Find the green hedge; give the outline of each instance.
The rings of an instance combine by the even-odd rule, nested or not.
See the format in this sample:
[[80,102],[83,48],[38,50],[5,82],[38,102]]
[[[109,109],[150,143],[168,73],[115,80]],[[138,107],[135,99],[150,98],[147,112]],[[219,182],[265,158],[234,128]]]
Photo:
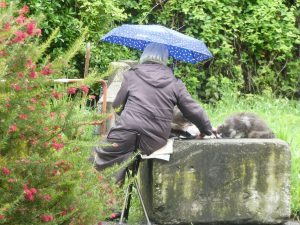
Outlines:
[[[221,98],[222,81],[227,77],[242,93],[261,93],[266,90],[271,90],[277,95],[281,95],[289,97],[299,97],[300,78],[299,74],[300,56],[299,48],[300,40],[299,32],[300,20],[300,1],[266,0],[168,0],[155,1],[143,0],[138,1],[134,0],[123,1],[119,0],[110,1],[106,0],[71,0],[59,1],[25,0],[33,9],[32,13],[42,13],[46,16],[43,23],[45,38],[55,27],[60,27],[62,33],[55,41],[55,48],[63,49],[77,37],[85,26],[89,27],[89,40],[93,45],[91,67],[96,68],[101,73],[105,71],[109,62],[115,60],[138,57],[138,53],[120,46],[99,42],[100,37],[114,27],[124,23],[135,24],[161,24],[172,28],[204,41],[214,55],[214,60],[194,66],[179,62],[177,64],[176,75],[182,77],[191,92],[199,97],[212,101],[217,100]],[[82,75],[84,56],[84,49],[71,67],[76,69],[68,76],[78,76]],[[50,53],[56,55],[57,51]]]

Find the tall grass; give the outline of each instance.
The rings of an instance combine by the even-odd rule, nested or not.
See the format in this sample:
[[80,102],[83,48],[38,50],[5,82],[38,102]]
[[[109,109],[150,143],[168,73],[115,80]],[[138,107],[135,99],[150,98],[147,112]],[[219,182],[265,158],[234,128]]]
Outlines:
[[295,101],[282,98],[274,98],[270,93],[266,93],[264,96],[248,95],[239,98],[235,91],[228,91],[223,94],[222,100],[213,105],[203,105],[211,119],[213,126],[217,126],[219,124],[228,116],[233,113],[242,111],[253,112],[257,114],[266,121],[275,134],[277,138],[281,139],[289,143],[292,157],[291,182],[291,193],[292,197],[291,200],[293,216],[299,218],[300,212],[300,101]]

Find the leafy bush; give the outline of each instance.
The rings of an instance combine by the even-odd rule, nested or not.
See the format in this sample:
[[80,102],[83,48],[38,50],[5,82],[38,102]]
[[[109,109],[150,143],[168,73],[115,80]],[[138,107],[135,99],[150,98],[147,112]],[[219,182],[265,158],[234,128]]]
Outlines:
[[[81,0],[77,1],[73,0],[51,2],[40,0],[23,0],[33,8],[32,13],[42,13],[46,19],[43,25],[46,36],[57,27],[61,27],[61,32],[54,41],[49,53],[54,56],[60,54],[68,45],[73,42],[85,26],[89,27],[88,41],[92,42],[92,50],[91,67],[99,73],[106,71],[109,62],[123,59],[136,58],[136,53],[124,47],[100,42],[100,37],[113,28],[121,23],[140,24],[149,24],[158,23],[182,32],[204,41],[214,55],[214,59],[210,62],[195,66],[178,63],[178,71],[186,72],[186,67],[195,67],[187,73],[182,74],[183,80],[187,81],[187,87],[191,93],[197,93],[199,97],[215,102],[221,97],[222,77],[226,77],[236,83],[239,90],[245,93],[262,93],[264,89],[271,88],[274,93],[290,97],[299,97],[299,77],[298,62],[300,44],[299,35],[300,5],[299,1],[277,0],[250,1],[204,0],[188,0],[183,2],[178,0],[162,1],[152,1],[142,0],[138,2],[134,0],[124,1],[116,0],[112,1],[104,0]],[[83,75],[84,49],[70,64],[70,68],[66,75],[70,77],[79,77]],[[212,89],[212,80],[217,81]]]
[[[100,37],[105,33],[112,29],[115,23],[124,19],[126,15],[118,5],[117,1],[95,0],[91,1],[85,0],[74,1],[76,0],[59,1],[29,0],[25,0],[20,3],[22,4],[26,3],[31,9],[30,14],[35,15],[41,15],[45,18],[41,24],[43,28],[44,38],[42,38],[43,42],[55,28],[59,27],[60,31],[54,40],[48,51],[51,56],[55,57],[62,54],[66,50],[69,45],[73,43],[82,32],[84,27],[88,27],[89,31],[85,40],[92,42],[92,54],[90,67],[99,72],[104,72],[107,68],[109,62],[120,58],[123,53],[119,51],[119,49],[112,50],[111,47],[100,42]],[[78,77],[83,77],[84,60],[85,48],[83,47],[73,60],[69,62],[69,68],[67,71],[66,76],[71,78]]]
[[[128,15],[127,23],[159,23],[180,31],[204,41],[214,55],[214,59],[209,63],[198,66],[199,70],[190,71],[187,76],[197,78],[199,85],[199,97],[209,98],[213,100],[220,98],[220,93],[216,96],[222,86],[219,77],[226,77],[237,84],[238,89],[246,93],[262,93],[264,89],[270,88],[278,95],[285,95],[291,97],[298,93],[299,81],[299,67],[296,69],[295,64],[299,66],[298,55],[300,41],[299,30],[299,13],[300,5],[299,1],[269,0],[257,1],[221,0],[190,0],[182,2],[178,0],[149,2],[145,0],[137,2],[133,0],[124,2],[123,6]],[[195,91],[194,82],[187,86],[191,92]],[[214,79],[215,85],[213,92],[211,83]]]
[[61,77],[61,71],[82,45],[84,33],[64,55],[55,59],[51,62],[45,55],[46,49],[57,34],[57,29],[44,44],[38,45],[38,38],[42,35],[35,18],[27,18],[28,6],[16,11],[13,3],[9,6],[1,0],[0,8],[0,125],[0,224],[41,224],[45,223],[56,224],[94,224],[107,215],[107,209],[116,202],[114,191],[88,161],[90,149],[98,139],[92,140],[85,126],[95,119],[102,119],[98,115],[85,109],[81,103],[85,101],[89,90],[88,85],[94,82],[93,75],[83,83],[74,84],[70,86],[59,85],[54,83],[52,79]]

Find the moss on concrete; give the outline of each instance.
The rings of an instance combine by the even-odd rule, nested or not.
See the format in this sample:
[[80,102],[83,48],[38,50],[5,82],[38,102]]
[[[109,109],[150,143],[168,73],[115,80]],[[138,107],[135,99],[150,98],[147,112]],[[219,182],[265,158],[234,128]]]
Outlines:
[[147,198],[149,203],[147,206],[151,219],[159,224],[169,224],[212,223],[224,222],[242,224],[241,220],[248,223],[257,222],[264,224],[275,224],[281,222],[290,215],[290,195],[289,191],[290,175],[290,154],[288,146],[285,142],[279,140],[249,139],[239,140],[205,140],[181,141],[175,142],[174,152],[169,163],[158,160],[154,160],[150,167],[152,172],[151,188],[144,183],[150,181],[144,178],[143,174],[147,175],[150,168],[144,165],[141,174],[142,191]]

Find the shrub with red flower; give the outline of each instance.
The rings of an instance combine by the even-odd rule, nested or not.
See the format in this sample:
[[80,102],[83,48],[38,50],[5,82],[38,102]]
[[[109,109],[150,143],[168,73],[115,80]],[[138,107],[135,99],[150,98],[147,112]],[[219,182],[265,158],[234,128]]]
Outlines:
[[16,124],[12,124],[14,125],[10,125],[9,128],[9,132],[16,132],[17,130],[17,128]]
[[42,69],[40,73],[44,75],[49,75],[53,74],[54,71],[51,69],[52,65],[53,64],[49,64],[44,67]]
[[36,25],[34,21],[32,21],[26,25],[26,31],[28,35],[33,36],[35,33]]
[[42,215],[41,217],[41,221],[45,222],[49,222],[53,220],[53,216],[51,215]]
[[4,167],[2,169],[2,173],[4,176],[8,176],[11,172],[8,168]]
[[52,199],[50,195],[48,194],[47,194],[43,196],[43,199],[46,201],[50,201]]
[[7,2],[3,1],[1,2],[0,3],[0,8],[5,8],[6,7],[6,3]]
[[23,120],[27,120],[28,119],[28,115],[24,114],[20,114],[19,117],[19,118]]
[[[41,31],[38,20],[29,16],[29,7],[25,6],[18,10],[14,5],[14,1],[10,1],[11,6],[7,6],[6,2],[0,0],[0,65],[1,69],[0,78],[0,187],[0,223],[10,224],[39,225],[44,223],[63,224],[96,224],[100,219],[99,211],[103,214],[106,209],[106,198],[104,194],[110,188],[103,189],[97,178],[98,173],[88,161],[91,145],[97,142],[97,138],[87,134],[87,128],[82,125],[82,121],[89,123],[99,118],[99,115],[85,108],[83,102],[87,100],[88,96],[76,91],[80,90],[87,95],[90,83],[73,83],[71,87],[67,85],[55,83],[53,79],[59,78],[65,68],[66,62],[60,59],[51,59],[44,52],[55,37],[57,30],[48,38],[49,42],[37,45]],[[82,45],[82,38],[64,54],[64,58],[69,59]],[[111,193],[107,193],[112,200]]]
[[67,91],[68,93],[69,94],[76,94],[77,90],[78,89],[74,87],[70,87],[70,89],[69,87]]
[[35,197],[36,192],[37,194],[37,189],[35,188],[28,188],[27,184],[25,184],[24,187],[24,196],[26,200],[30,201],[34,201]]
[[80,88],[81,91],[87,94],[89,91],[89,90],[88,86],[84,85],[83,84]]
[[60,93],[54,90],[53,90],[51,94],[52,96],[53,97],[58,100],[61,98],[62,98],[63,94],[64,93]]
[[64,146],[64,144],[62,143],[57,143],[56,140],[53,140],[52,143],[52,147],[55,148],[56,152],[57,151],[61,150]]

